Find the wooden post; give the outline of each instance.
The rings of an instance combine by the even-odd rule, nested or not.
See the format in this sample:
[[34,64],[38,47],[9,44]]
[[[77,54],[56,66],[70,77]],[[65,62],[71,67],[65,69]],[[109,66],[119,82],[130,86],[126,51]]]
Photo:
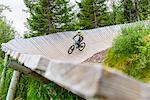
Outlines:
[[0,92],[2,92],[2,90],[4,83],[6,72],[6,68],[8,60],[8,56],[9,55],[5,54],[4,63],[4,67],[1,75],[0,84]]
[[20,76],[20,72],[16,71],[14,71],[13,74],[9,88],[7,95],[6,100],[14,100],[17,87],[17,85],[19,81]]

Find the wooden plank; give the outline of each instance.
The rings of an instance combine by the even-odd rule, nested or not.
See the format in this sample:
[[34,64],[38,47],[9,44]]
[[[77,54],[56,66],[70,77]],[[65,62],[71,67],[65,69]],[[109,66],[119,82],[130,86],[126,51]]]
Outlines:
[[[96,100],[102,99],[107,100],[146,100],[150,99],[148,96],[149,95],[143,96],[145,92],[146,90],[142,87],[144,87],[143,84],[120,73],[112,70],[108,70],[104,68],[104,66],[97,64],[77,64],[55,61],[56,62],[51,62],[46,71],[45,76],[45,77],[70,91],[86,99],[93,100],[93,99]],[[150,88],[146,89],[149,90],[150,90]],[[150,93],[148,93],[146,92],[148,94],[150,94]]]
[[15,62],[16,61],[12,61],[10,64],[10,67],[15,70],[22,72],[32,78],[36,80],[41,81],[46,84],[51,82],[49,81],[51,80],[49,80],[45,78],[41,75],[24,66]]

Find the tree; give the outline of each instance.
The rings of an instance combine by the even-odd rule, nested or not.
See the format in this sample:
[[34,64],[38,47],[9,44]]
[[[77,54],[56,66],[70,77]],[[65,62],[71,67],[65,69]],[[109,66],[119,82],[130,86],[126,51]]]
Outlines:
[[53,17],[55,21],[55,26],[56,30],[61,31],[65,31],[74,29],[73,28],[73,22],[72,21],[74,17],[74,14],[72,10],[74,6],[70,6],[69,2],[71,1],[68,0],[56,0],[56,7],[54,8],[55,14],[55,16]]
[[[6,20],[4,16],[2,15],[2,11],[5,10],[9,10],[9,8],[3,5],[0,5],[0,44],[5,43],[14,38],[15,32],[13,28],[11,26]],[[5,57],[2,55],[2,51],[0,51],[0,57]],[[0,47],[1,49],[1,44]]]
[[73,6],[69,6],[69,0],[39,0],[32,2],[32,0],[24,0],[25,3],[28,8],[28,10],[30,14],[30,18],[28,18],[27,26],[33,35],[36,36],[42,35],[49,34],[56,32],[61,31],[71,30],[72,23],[72,19],[74,15],[74,13],[72,11]]
[[84,29],[90,29],[98,27],[101,27],[107,25],[107,21],[106,21],[108,17],[106,2],[106,0],[83,0],[79,3],[78,4],[78,5],[80,9],[80,11],[78,15],[79,21],[80,26]]
[[140,15],[138,15],[140,20],[144,20],[148,19],[148,18],[150,15],[150,1],[148,0],[139,0],[138,4],[139,14]]
[[133,22],[134,20],[134,14],[135,14],[134,10],[135,12],[134,8],[135,10],[133,0],[122,0],[121,2],[123,10],[124,15],[123,13],[124,18],[126,21],[127,22]]
[[145,20],[149,18],[150,14],[150,1],[148,0],[122,0],[121,2],[124,14],[125,15],[123,15],[125,20],[127,21],[125,22],[131,22],[141,20]]
[[25,3],[27,7],[30,14],[30,18],[27,19],[27,28],[31,31],[29,32],[34,33],[35,37],[37,34],[37,36],[41,35],[48,34],[52,33],[53,28],[52,17],[53,14],[52,11],[53,6],[50,5],[53,5],[53,2],[49,2],[48,0],[38,0],[33,2],[32,0],[24,0]]
[[109,16],[109,24],[113,25],[120,24],[124,23],[125,22],[123,14],[123,10],[120,3],[117,3],[113,2],[112,7],[112,11],[110,11]]
[[139,12],[138,9],[139,11],[138,6],[138,0],[134,0],[134,21],[138,21],[139,18],[138,17],[139,14],[137,13]]

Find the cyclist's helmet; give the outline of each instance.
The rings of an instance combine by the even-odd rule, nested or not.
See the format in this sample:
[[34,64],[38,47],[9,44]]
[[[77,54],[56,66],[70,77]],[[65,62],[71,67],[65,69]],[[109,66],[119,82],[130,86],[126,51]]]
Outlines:
[[77,33],[81,33],[81,30],[77,30]]
[[81,35],[82,36],[83,36],[83,32],[81,30],[77,30],[77,33]]

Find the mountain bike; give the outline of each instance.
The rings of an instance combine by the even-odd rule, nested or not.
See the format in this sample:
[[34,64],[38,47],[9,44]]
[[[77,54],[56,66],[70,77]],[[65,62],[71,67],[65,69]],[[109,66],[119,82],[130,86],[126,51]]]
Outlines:
[[74,41],[76,42],[71,46],[70,47],[68,50],[68,54],[72,54],[72,52],[73,52],[75,48],[79,50],[80,51],[81,51],[85,48],[86,44],[87,43],[83,42],[79,43],[78,41]]

